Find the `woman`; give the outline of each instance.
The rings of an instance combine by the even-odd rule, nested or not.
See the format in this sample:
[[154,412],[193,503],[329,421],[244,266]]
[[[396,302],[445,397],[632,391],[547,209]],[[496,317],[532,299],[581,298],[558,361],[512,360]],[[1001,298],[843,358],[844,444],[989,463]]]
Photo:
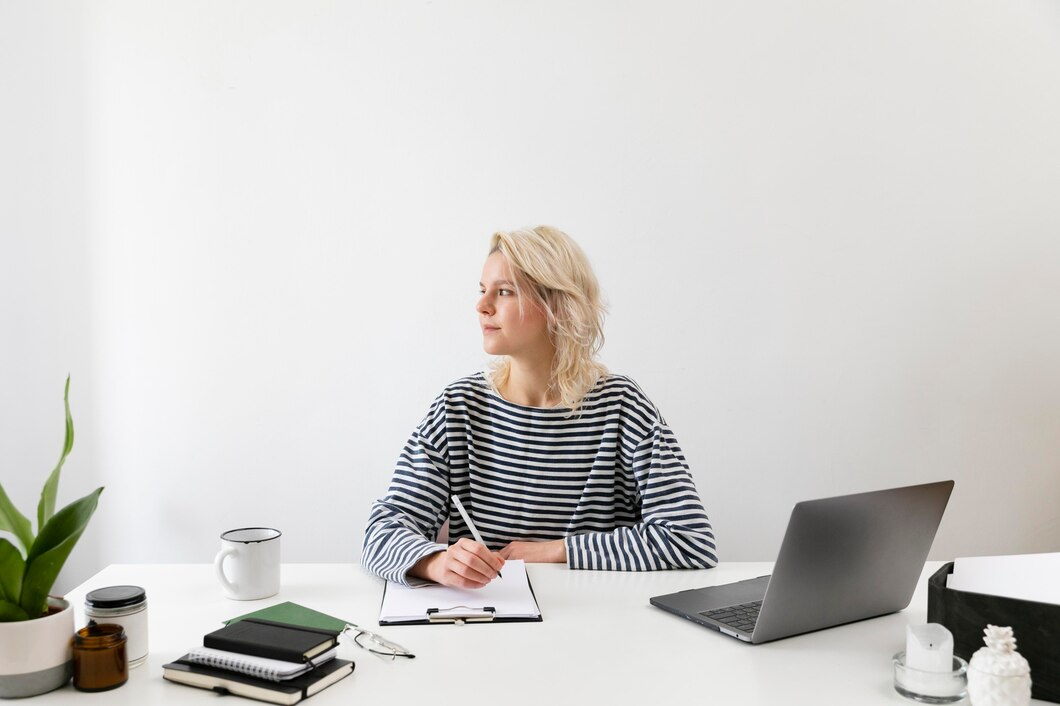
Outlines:
[[[492,370],[460,379],[444,388],[400,454],[388,494],[373,505],[365,535],[362,563],[382,578],[404,583],[412,576],[447,585],[474,588],[484,586],[498,574],[507,558],[536,562],[566,562],[571,569],[645,570],[713,567],[717,562],[714,535],[679,446],[657,409],[631,379],[609,373],[595,358],[603,342],[600,290],[584,253],[568,236],[555,228],[545,226],[495,234],[484,266],[477,308],[486,352],[499,357]],[[458,513],[451,511],[451,495],[458,495],[488,547],[476,542]],[[450,546],[432,541],[447,518],[450,522]]]

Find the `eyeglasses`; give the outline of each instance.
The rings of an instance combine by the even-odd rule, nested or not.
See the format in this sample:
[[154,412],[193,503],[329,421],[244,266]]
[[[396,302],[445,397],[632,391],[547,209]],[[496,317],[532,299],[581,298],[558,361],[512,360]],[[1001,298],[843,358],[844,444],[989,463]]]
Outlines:
[[341,634],[348,635],[358,647],[384,658],[395,659],[399,657],[410,659],[416,657],[409,650],[370,631],[364,629],[354,624],[347,624]]

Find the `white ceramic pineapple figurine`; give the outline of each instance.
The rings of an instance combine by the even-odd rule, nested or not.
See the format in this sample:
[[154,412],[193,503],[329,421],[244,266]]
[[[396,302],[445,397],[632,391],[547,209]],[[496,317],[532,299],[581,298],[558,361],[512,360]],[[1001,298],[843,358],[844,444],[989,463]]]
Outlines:
[[984,641],[986,645],[975,652],[968,667],[968,693],[972,706],[1024,706],[1029,704],[1031,696],[1030,668],[1026,659],[1016,651],[1016,641],[1011,628],[989,625],[984,631]]

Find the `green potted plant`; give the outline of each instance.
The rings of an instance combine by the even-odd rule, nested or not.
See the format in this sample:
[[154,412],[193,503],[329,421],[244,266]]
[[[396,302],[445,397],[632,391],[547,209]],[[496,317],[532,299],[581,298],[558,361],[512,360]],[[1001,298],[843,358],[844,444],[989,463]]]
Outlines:
[[68,397],[70,380],[67,376],[64,398],[66,421],[65,440],[59,462],[44,484],[37,510],[37,533],[33,532],[30,520],[16,509],[0,484],[0,531],[10,533],[15,542],[0,536],[0,697],[9,698],[34,695],[55,689],[68,681],[72,672],[70,645],[74,630],[73,612],[66,600],[48,596],[61,569],[94,513],[102,487],[56,512],[55,507],[61,469],[73,446],[74,432]]

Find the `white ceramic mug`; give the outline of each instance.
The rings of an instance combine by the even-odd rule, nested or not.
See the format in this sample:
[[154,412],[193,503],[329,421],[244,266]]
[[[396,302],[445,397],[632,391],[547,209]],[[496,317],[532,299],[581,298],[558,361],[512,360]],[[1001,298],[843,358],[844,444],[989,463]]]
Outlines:
[[228,597],[237,600],[256,600],[277,594],[280,587],[280,531],[270,528],[242,528],[228,531],[221,535],[221,549],[215,558],[216,575]]

